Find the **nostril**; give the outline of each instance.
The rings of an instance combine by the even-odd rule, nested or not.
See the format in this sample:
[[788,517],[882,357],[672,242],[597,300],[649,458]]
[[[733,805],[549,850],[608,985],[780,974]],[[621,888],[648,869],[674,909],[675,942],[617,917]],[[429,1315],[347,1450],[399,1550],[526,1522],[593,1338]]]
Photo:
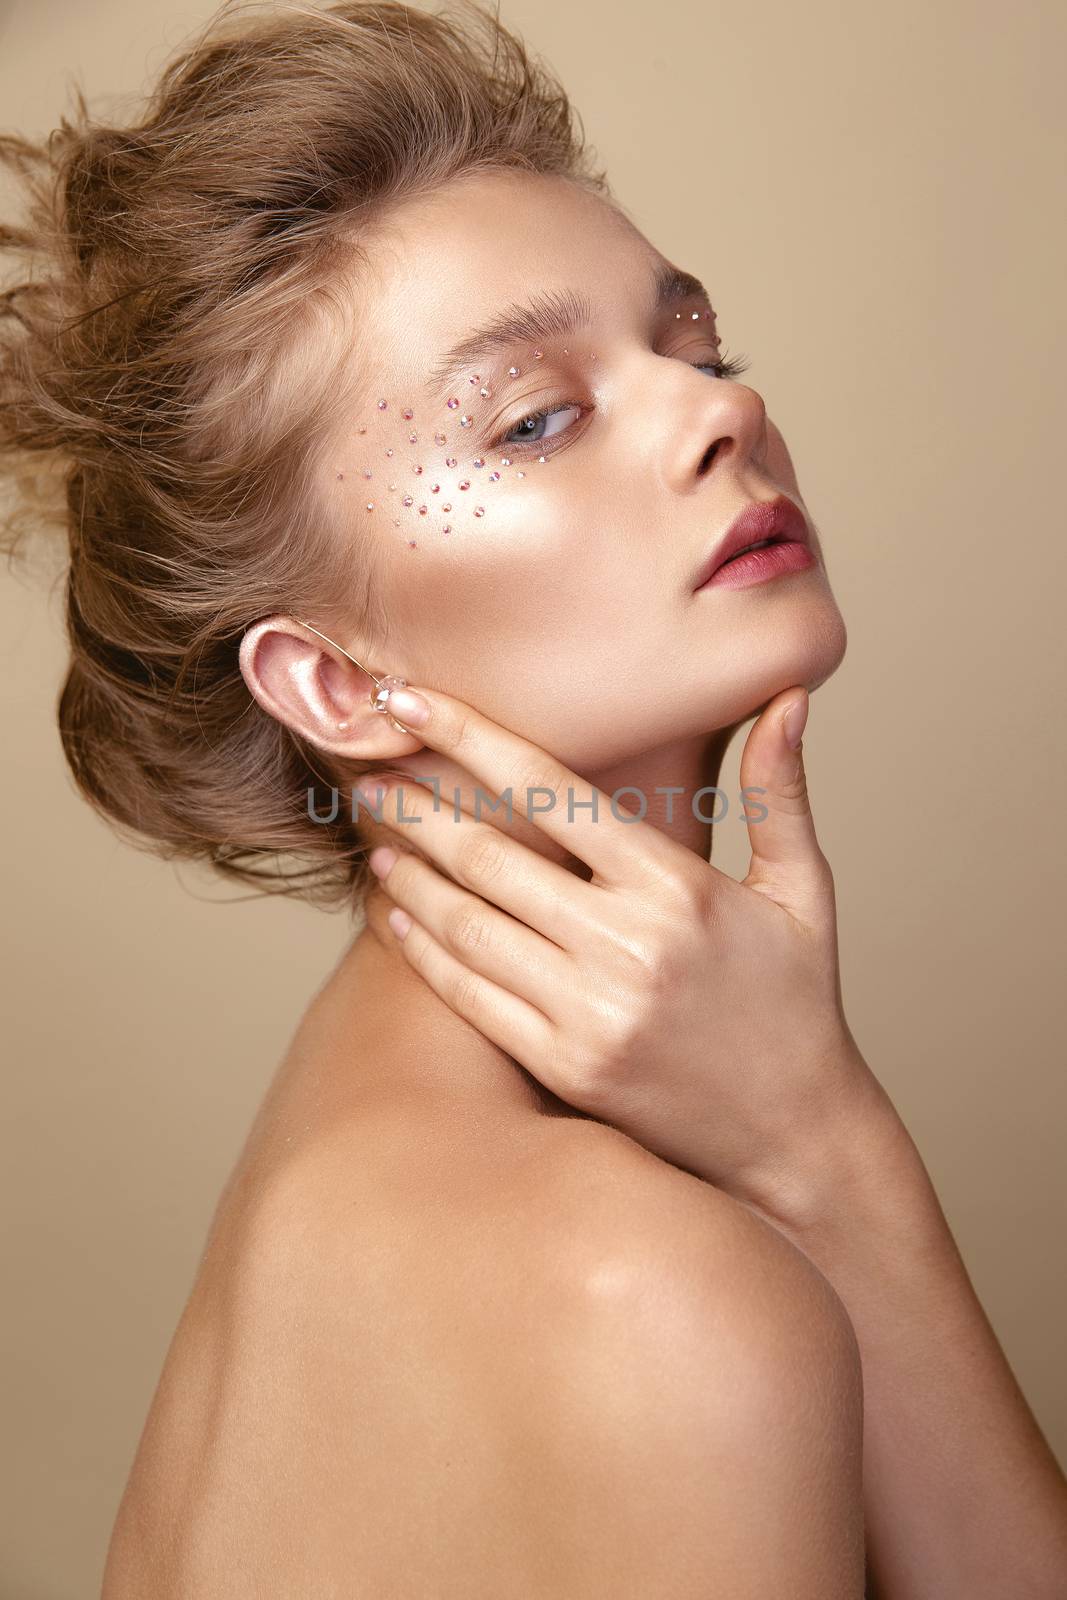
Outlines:
[[724,442],[723,440],[717,440],[707,450],[702,459],[698,470],[702,474],[708,470]]

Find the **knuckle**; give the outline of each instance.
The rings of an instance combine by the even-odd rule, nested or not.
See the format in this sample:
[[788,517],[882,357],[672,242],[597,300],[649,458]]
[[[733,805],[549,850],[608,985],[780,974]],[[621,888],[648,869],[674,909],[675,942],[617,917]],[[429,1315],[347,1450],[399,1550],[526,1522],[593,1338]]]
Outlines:
[[456,1012],[468,1020],[475,1022],[480,1014],[481,983],[476,974],[462,970],[453,977],[449,999],[449,1003]]
[[449,946],[458,952],[470,954],[486,948],[489,940],[489,928],[487,920],[481,908],[475,905],[462,904],[445,916],[444,933]]
[[503,872],[508,856],[508,844],[504,836],[489,825],[467,833],[457,849],[456,870],[461,881],[473,886],[495,881]]

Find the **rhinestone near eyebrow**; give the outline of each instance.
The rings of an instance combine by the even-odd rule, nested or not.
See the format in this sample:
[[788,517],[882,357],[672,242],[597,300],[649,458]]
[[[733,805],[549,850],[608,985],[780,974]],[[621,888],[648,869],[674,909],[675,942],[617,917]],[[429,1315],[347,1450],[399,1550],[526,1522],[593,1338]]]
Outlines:
[[458,409],[460,404],[458,398],[453,397],[448,399],[446,403],[448,409],[453,410]]
[[473,420],[471,416],[467,415],[463,415],[460,419],[460,426],[463,428],[469,428],[471,425]]
[[343,480],[344,476],[343,472],[337,472],[336,476],[338,480]]
[[415,465],[413,468],[414,473],[417,475],[422,475],[424,469],[423,469],[422,465]]
[[543,351],[539,349],[533,350],[533,359],[538,361],[543,359]]
[[498,471],[494,471],[489,474],[489,481],[500,481],[501,475]]
[[445,524],[442,529],[442,533],[448,535],[451,531],[451,525]]
[[408,434],[409,442],[413,444],[418,442],[418,434],[414,431]]
[[367,511],[372,511],[375,507],[375,502],[367,502],[366,507]]
[[402,504],[406,507],[410,507],[413,503],[413,497],[409,495],[402,496]]
[[434,439],[435,444],[439,445],[444,445],[446,442],[446,435],[442,432],[435,432]]
[[539,464],[545,464],[547,459],[545,455],[540,455],[538,459]]
[[397,486],[395,483],[391,483],[387,486],[392,493],[396,490]]
[[372,471],[369,469],[363,469],[362,477],[368,480],[372,478]]
[[469,382],[471,386],[477,386],[480,382],[480,375],[476,374],[469,377]]
[[520,368],[513,366],[508,369],[508,375],[511,377],[516,377],[520,375]]
[[402,411],[402,417],[406,420],[412,420],[414,415],[412,408],[404,408]]
[[511,465],[511,458],[503,457],[501,460],[501,466],[507,467]]
[[445,463],[447,467],[454,468],[457,464],[457,458],[453,457],[447,457]]
[[525,479],[525,472],[520,470],[515,475],[520,479]]
[[365,435],[367,431],[366,427],[360,427],[357,431],[358,435]]
[[694,312],[691,316],[691,320],[700,320],[700,313]]
[[484,458],[476,458],[472,461],[472,465],[476,468],[483,468],[485,464]]
[[481,506],[476,506],[474,509],[474,515],[477,517],[482,517],[485,513],[485,508]]
[[483,385],[479,391],[480,397],[486,398],[491,395],[491,390],[487,385]]
[[384,411],[387,407],[387,400],[383,399],[379,399],[377,403],[377,407],[380,411]]
[[410,548],[417,548],[417,542],[413,540],[409,540],[408,543]]
[[391,458],[394,454],[394,451],[391,447],[386,449],[385,454],[387,458]]

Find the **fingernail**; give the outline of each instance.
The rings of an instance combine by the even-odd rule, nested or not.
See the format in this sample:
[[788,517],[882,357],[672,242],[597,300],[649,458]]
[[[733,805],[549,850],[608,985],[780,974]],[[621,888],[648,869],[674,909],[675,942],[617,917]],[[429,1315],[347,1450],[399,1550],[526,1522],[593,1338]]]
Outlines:
[[386,706],[389,714],[410,727],[422,727],[430,716],[430,705],[422,695],[408,688],[391,691]]
[[791,749],[799,748],[806,723],[810,701],[806,696],[803,700],[793,702],[782,717],[782,726],[786,741]]
[[399,907],[395,907],[389,912],[387,920],[389,925],[398,939],[403,940],[406,936],[412,924],[412,920],[409,914]]
[[397,852],[390,848],[382,846],[373,850],[368,857],[368,865],[377,878],[382,879],[387,875],[398,858]]

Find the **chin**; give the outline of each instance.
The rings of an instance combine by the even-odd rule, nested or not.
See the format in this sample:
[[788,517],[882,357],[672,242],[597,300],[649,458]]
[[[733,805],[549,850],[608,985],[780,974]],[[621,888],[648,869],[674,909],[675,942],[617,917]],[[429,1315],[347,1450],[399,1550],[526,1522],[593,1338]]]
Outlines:
[[847,631],[844,617],[829,594],[824,603],[803,609],[783,627],[780,619],[767,639],[752,641],[744,670],[740,672],[736,683],[730,722],[737,725],[758,714],[768,702],[785,689],[802,685],[812,693],[833,674],[845,656],[847,645]]

